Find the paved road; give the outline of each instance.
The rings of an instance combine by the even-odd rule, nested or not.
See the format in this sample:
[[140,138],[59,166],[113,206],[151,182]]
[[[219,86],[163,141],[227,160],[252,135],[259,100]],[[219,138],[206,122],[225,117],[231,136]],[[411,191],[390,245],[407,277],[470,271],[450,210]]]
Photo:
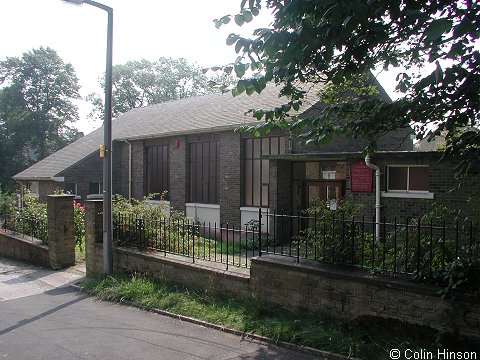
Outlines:
[[0,300],[0,341],[0,359],[47,359],[51,360],[60,359],[170,359],[288,359],[303,360],[316,358],[309,355],[294,352],[256,341],[245,340],[240,337],[129,307],[96,301],[77,291],[65,284],[81,277],[82,273],[77,269],[57,273],[46,269],[35,268],[0,257]]

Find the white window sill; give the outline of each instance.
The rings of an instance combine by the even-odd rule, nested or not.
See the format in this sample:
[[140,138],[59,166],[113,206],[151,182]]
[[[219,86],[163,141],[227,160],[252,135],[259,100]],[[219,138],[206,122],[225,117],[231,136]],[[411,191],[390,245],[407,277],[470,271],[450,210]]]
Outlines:
[[87,197],[87,199],[103,199],[103,194],[88,194]]
[[248,206],[243,206],[245,207],[240,207],[240,211],[243,211],[254,212],[258,213],[258,210],[261,209],[262,213],[267,213],[268,210],[269,212],[269,208],[252,207]]
[[144,202],[145,204],[154,205],[166,205],[170,206],[170,201],[164,200],[145,200]]
[[382,191],[380,196],[387,198],[402,198],[423,199],[433,199],[434,197],[434,193],[430,192],[386,192]]
[[206,208],[216,209],[220,209],[220,205],[216,204],[212,204],[196,203],[186,203],[185,206],[188,207]]

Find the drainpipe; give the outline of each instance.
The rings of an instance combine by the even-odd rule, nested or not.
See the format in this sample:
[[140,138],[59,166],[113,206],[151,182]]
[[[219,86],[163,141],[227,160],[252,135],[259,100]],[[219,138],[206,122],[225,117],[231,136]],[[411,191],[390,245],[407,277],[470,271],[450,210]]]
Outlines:
[[123,140],[127,145],[128,143],[128,198],[130,201],[132,194],[132,144],[126,139],[124,140]]
[[381,206],[380,197],[380,178],[381,174],[380,169],[376,164],[371,163],[371,159],[369,154],[367,154],[365,158],[365,162],[366,166],[374,170],[375,170],[375,206],[375,224],[376,222],[375,231],[375,235],[377,240],[380,239],[380,210]]

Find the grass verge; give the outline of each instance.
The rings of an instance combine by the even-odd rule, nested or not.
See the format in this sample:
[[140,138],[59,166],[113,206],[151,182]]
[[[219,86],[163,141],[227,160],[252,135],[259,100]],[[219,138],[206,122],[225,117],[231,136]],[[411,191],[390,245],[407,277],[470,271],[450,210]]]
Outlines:
[[424,348],[435,353],[437,348],[446,348],[452,351],[476,351],[480,353],[480,344],[465,339],[461,339],[445,334],[439,334],[430,329],[386,320],[365,318],[350,322],[343,322],[317,314],[307,313],[296,313],[280,307],[257,302],[225,297],[194,289],[166,284],[145,276],[135,274],[130,276],[117,274],[112,277],[96,277],[90,278],[80,284],[81,290],[102,300],[115,301],[131,301],[143,308],[155,308],[186,316],[249,333],[250,332],[269,337],[275,340],[288,342],[361,359],[390,359],[389,350],[394,349],[419,351]]

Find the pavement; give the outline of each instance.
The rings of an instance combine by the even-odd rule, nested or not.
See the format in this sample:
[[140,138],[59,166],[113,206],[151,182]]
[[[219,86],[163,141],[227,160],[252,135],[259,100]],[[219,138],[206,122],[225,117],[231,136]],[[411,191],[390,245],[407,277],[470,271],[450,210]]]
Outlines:
[[129,359],[226,359],[271,359],[294,360],[322,359],[323,357],[290,350],[260,341],[254,340],[208,328],[180,320],[122,305],[97,301],[78,291],[71,285],[86,276],[84,265],[80,264],[72,268],[61,271],[55,271],[30,265],[0,257],[0,359],[47,359],[51,360],[60,359]]

